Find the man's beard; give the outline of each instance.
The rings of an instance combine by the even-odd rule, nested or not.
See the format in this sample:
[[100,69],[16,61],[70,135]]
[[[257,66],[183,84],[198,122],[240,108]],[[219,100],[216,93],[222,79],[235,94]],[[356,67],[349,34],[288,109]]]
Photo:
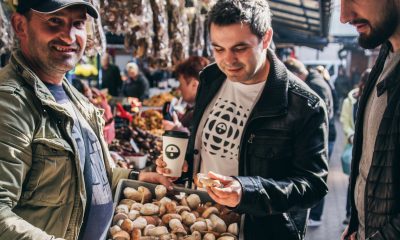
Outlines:
[[380,45],[391,37],[394,33],[399,23],[399,14],[395,8],[389,9],[388,7],[387,11],[388,10],[384,20],[375,27],[370,24],[371,23],[364,19],[359,20],[355,20],[354,22],[365,23],[369,25],[371,29],[370,35],[360,34],[358,42],[361,47],[368,49],[373,49]]

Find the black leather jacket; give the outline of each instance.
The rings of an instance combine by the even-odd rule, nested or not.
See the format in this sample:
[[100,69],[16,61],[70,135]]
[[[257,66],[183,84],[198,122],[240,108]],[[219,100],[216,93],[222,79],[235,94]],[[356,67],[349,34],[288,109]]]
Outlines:
[[[265,87],[248,120],[243,133],[240,146],[239,174],[236,178],[240,181],[243,190],[241,202],[234,210],[240,213],[245,213],[244,234],[246,239],[291,240],[298,240],[304,238],[308,209],[320,200],[328,191],[326,182],[328,170],[327,161],[327,141],[328,135],[326,107],[320,98],[307,86],[287,70],[283,64],[270,50],[268,56],[271,66],[269,75]],[[214,97],[227,77],[220,71],[216,64],[207,67],[200,75],[200,85],[198,91],[193,119],[194,131],[189,142],[188,152],[189,172],[193,172],[193,154],[199,154],[198,150],[194,149],[196,133],[199,128],[199,123],[208,104]]]
[[382,72],[386,58],[391,48],[390,42],[386,42],[382,47],[378,58],[371,72],[362,94],[358,108],[354,139],[352,167],[350,179],[351,185],[351,195],[352,211],[348,234],[350,234],[357,231],[359,223],[358,220],[358,214],[355,204],[354,195],[356,180],[359,173],[359,165],[362,152],[364,123],[363,121],[368,100],[371,94],[376,94],[379,96],[387,91],[388,102],[381,121],[375,143],[371,167],[368,174],[364,198],[365,210],[365,229],[366,239],[371,240],[396,240],[400,239],[400,181],[399,177],[400,161],[400,98],[400,65],[397,65],[392,73],[375,87],[377,81]]

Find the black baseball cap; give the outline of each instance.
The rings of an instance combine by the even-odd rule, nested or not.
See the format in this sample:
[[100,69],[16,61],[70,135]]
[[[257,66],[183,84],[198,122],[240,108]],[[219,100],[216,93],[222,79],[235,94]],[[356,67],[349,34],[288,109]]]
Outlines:
[[87,13],[92,17],[97,19],[99,15],[97,10],[95,8],[89,1],[85,0],[19,0],[18,3],[19,1],[17,8],[17,12],[23,14],[27,12],[31,9],[38,12],[47,14],[56,12],[65,8],[76,5],[82,5],[86,7],[87,9]]

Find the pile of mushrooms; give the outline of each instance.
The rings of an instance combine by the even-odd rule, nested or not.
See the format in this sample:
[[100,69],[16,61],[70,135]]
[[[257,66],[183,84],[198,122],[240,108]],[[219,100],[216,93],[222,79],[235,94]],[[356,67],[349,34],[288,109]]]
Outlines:
[[239,228],[240,215],[223,206],[209,202],[202,203],[199,195],[195,194],[180,197],[172,196],[171,198],[167,197],[167,189],[162,185],[156,185],[154,198],[148,188],[141,186],[137,188],[126,187],[123,191],[123,198],[116,207],[110,232],[111,239],[116,240],[167,240],[171,239],[176,240],[238,240]]

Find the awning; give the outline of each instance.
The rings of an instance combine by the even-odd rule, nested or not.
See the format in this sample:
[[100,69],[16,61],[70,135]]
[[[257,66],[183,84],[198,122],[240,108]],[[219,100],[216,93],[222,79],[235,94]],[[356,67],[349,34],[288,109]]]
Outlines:
[[274,40],[277,47],[289,44],[312,47],[312,48],[321,49],[329,43],[329,30],[332,11],[332,0],[269,0],[269,4],[273,15],[272,18],[272,24],[274,31]]

